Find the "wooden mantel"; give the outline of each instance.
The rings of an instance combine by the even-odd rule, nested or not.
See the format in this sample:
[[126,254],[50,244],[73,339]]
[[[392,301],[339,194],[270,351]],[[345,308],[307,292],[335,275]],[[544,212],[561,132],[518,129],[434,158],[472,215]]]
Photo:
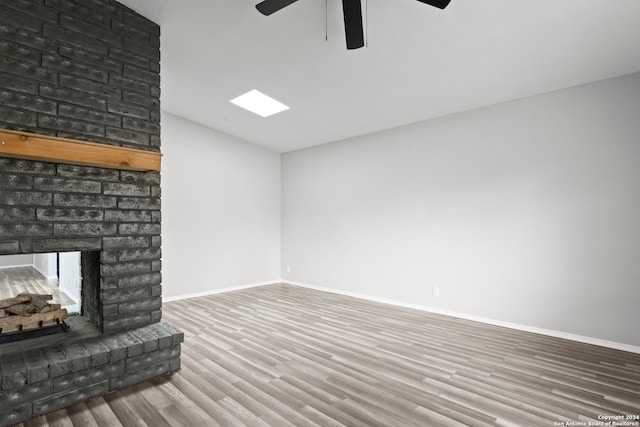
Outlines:
[[0,129],[0,157],[6,157],[49,162],[137,171],[160,171],[162,154],[154,152],[75,140],[10,130]]

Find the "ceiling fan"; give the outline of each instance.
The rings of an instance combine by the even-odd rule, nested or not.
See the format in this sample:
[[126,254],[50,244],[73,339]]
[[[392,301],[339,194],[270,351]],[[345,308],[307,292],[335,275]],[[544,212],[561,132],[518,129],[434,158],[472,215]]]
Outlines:
[[[347,49],[356,49],[364,46],[364,37],[361,7],[361,0],[342,0]],[[258,11],[267,16],[272,14],[297,1],[298,0],[265,0],[256,5]],[[423,3],[442,9],[446,8],[451,0],[417,0]]]

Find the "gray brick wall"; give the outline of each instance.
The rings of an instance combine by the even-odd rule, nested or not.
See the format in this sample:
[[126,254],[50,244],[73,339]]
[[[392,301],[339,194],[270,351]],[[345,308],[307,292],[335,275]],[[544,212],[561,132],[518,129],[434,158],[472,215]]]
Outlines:
[[154,191],[160,184],[158,173],[121,171],[79,166],[50,164],[0,157],[0,254],[7,254],[75,250],[100,252],[97,272],[85,271],[95,279],[83,279],[83,293],[94,301],[83,300],[87,316],[105,332],[137,327],[155,322],[161,315],[161,275],[158,270],[162,249],[156,244],[161,232],[160,202]]
[[[159,39],[160,31],[157,25],[113,0],[0,0],[0,128],[11,129],[154,151],[160,150],[159,95]],[[153,323],[160,318],[160,177],[158,173],[143,173],[0,158],[0,254],[77,250],[103,250],[95,276],[97,290],[86,290],[88,315],[97,326],[106,332]],[[131,296],[126,302],[114,297],[114,290],[125,287]]]
[[0,0],[0,127],[5,128],[155,151],[159,151],[160,69],[159,26],[113,0]]
[[[145,173],[21,160],[0,157],[0,254],[82,250],[83,291],[82,302],[86,317],[104,333],[100,337],[67,343],[61,335],[61,345],[8,354],[0,349],[0,426],[9,425],[136,382],[179,369],[182,333],[161,322],[161,249],[160,174],[155,172]],[[160,30],[157,25],[114,0],[0,0],[0,128],[23,131],[160,152]]]

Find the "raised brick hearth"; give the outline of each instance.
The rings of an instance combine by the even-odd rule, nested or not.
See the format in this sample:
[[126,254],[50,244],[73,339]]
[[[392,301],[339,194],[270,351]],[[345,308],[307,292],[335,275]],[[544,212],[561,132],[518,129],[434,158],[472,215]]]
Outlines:
[[[159,375],[178,370],[182,333],[161,321],[161,247],[160,174],[42,162],[0,157],[0,254],[12,254],[83,250],[83,315],[71,320],[71,333],[35,339],[31,344],[0,344],[0,426],[4,426]],[[160,27],[113,0],[0,0],[0,128],[43,134],[158,152],[160,148],[159,82]]]

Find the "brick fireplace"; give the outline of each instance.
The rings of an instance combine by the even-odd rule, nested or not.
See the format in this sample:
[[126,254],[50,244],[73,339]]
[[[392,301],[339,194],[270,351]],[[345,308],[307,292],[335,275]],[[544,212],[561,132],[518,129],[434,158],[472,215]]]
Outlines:
[[[0,255],[82,250],[83,283],[82,292],[83,316],[72,322],[72,334],[58,334],[55,342],[0,345],[0,426],[7,425],[179,369],[182,333],[161,320],[161,185],[159,172],[136,171],[2,157],[0,153]],[[157,25],[113,0],[0,0],[0,128],[159,152],[160,146],[159,82],[160,31]],[[90,332],[73,332],[73,328]]]

